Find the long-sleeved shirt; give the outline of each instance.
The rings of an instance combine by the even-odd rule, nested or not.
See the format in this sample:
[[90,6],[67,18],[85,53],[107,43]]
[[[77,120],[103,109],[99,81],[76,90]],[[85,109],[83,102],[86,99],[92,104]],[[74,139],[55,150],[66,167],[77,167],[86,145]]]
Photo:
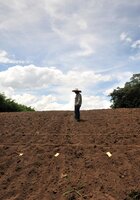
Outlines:
[[82,101],[82,96],[79,92],[77,95],[76,93],[75,100],[75,105],[80,105],[81,107]]

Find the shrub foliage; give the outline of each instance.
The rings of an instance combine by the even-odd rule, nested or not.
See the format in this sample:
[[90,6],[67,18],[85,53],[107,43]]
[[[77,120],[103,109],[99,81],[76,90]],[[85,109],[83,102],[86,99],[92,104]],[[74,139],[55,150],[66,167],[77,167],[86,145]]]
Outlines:
[[0,112],[14,112],[29,111],[35,111],[33,108],[25,106],[26,105],[19,104],[17,103],[13,100],[9,98],[5,98],[7,97],[3,94],[0,94]]
[[111,108],[140,108],[140,74],[134,74],[130,80],[129,82],[126,82],[124,87],[123,88],[117,87],[117,89],[114,89],[112,93],[110,93],[112,103]]

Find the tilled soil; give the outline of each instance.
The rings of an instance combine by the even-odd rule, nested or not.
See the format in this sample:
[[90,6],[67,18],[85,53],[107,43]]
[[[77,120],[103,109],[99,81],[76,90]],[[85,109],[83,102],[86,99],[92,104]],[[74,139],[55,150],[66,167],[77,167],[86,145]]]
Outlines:
[[[132,191],[140,191],[140,109],[116,109],[114,110],[109,109],[105,110],[99,110],[81,111],[81,122],[74,121],[73,111],[28,112],[16,113],[0,113],[0,200],[81,200],[85,199],[90,200],[125,200]],[[110,157],[105,153],[110,152]]]

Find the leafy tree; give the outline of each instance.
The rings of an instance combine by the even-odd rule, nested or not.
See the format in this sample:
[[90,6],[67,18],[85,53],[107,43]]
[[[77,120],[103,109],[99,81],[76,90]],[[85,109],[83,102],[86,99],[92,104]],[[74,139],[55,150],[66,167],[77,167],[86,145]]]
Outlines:
[[5,98],[7,97],[3,94],[0,94],[0,112],[14,112],[29,111],[35,111],[33,108],[25,106],[26,105],[19,104],[17,103],[13,100],[9,98]]
[[111,96],[111,101],[114,103],[111,106],[111,108],[140,108],[140,74],[134,74],[130,80],[129,82],[126,82],[124,88],[117,87],[117,89],[113,89],[115,90],[108,96]]

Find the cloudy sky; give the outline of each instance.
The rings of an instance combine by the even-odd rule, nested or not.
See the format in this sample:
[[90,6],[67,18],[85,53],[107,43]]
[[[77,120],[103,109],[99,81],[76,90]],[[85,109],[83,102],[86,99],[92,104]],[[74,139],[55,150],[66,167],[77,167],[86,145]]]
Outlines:
[[74,95],[71,91],[75,88],[82,89],[83,102],[82,109],[101,109],[110,107],[110,97],[107,95],[117,87],[123,87],[125,82],[130,80],[133,74],[140,72],[140,0],[60,0],[10,0],[0,0],[0,92],[20,103],[33,107],[36,110],[72,110],[74,102]]

